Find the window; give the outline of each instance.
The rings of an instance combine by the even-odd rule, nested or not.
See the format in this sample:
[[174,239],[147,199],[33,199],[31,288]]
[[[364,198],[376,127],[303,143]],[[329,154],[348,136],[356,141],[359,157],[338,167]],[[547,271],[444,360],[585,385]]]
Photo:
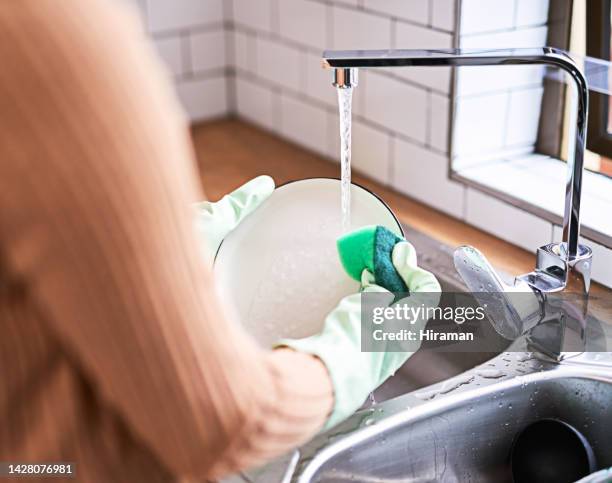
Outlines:
[[[490,69],[471,67],[457,70],[454,74],[450,177],[468,186],[465,206],[466,220],[491,231],[495,230],[495,215],[488,221],[482,221],[471,208],[473,200],[483,199],[469,194],[477,191],[534,215],[532,219],[551,223],[554,227],[552,238],[558,241],[563,217],[567,160],[571,156],[574,116],[573,90],[554,69],[512,65]],[[498,47],[512,45],[518,47],[547,45],[569,51],[588,76],[601,82],[599,89],[605,91],[607,80],[612,85],[612,75],[606,76],[605,69],[592,68],[612,61],[611,18],[612,0],[531,0],[523,3],[529,14],[514,19],[513,26],[493,31],[466,33],[459,27],[457,34],[459,47],[474,48],[484,45]],[[587,147],[584,160],[586,171],[583,178],[581,221],[583,237],[612,249],[612,219],[609,215],[612,210],[612,110],[608,95],[600,94],[591,89]],[[590,70],[586,63],[586,55],[604,60],[589,62]],[[526,239],[518,237],[510,240],[518,244]],[[589,37],[589,49],[599,48],[587,51],[587,32]]]
[[[587,148],[594,153],[599,156],[599,163],[595,163],[594,170],[612,177],[612,109],[610,109],[611,97],[607,95],[591,91],[590,98]],[[611,32],[611,0],[588,0],[586,4],[586,56],[612,61],[610,46]]]

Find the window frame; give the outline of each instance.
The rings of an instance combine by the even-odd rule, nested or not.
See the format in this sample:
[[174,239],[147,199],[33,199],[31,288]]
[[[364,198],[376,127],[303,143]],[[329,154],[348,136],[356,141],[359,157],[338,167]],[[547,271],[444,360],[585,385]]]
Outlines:
[[[611,24],[610,20],[611,6],[610,0],[589,0],[587,4],[586,51],[587,56],[609,60],[610,56],[610,46]],[[607,158],[612,158],[612,132],[608,132],[609,96],[590,91],[587,139],[587,149]]]
[[[507,177],[489,173],[482,176],[474,176],[473,172],[482,173],[482,164],[458,166],[454,148],[455,138],[456,102],[452,104],[449,135],[450,141],[448,171],[449,179],[464,185],[467,193],[471,190],[483,193],[551,223],[556,233],[563,222],[562,204],[553,206],[548,202],[559,195],[559,188],[548,183],[539,184],[542,176],[565,178],[567,171],[566,159],[568,146],[568,136],[573,126],[567,126],[571,119],[571,87],[556,76],[544,76],[544,92],[534,153],[519,158],[518,169],[525,177],[520,190],[510,183],[504,183]],[[587,19],[594,9],[587,7],[593,3],[600,3],[600,7],[604,6],[602,0],[587,0],[578,16],[573,0],[549,0],[547,45],[569,51],[573,40],[578,40],[581,53],[586,53],[586,39]],[[612,201],[583,193],[583,206],[591,203],[594,207],[591,211],[592,216],[586,221],[583,211],[582,236],[612,251],[612,227],[607,222],[612,206]],[[583,175],[585,185],[591,185],[595,182],[598,186],[592,192],[602,189],[604,193],[612,193],[612,176],[604,172],[586,169]],[[558,161],[556,166],[546,166],[547,172],[543,175],[541,162],[526,164],[526,159],[530,156],[544,160],[548,159]],[[450,99],[456,99],[456,70],[453,69]],[[588,151],[601,155],[602,159],[612,157],[601,154],[588,145]],[[580,33],[572,28],[574,23],[580,22]],[[595,98],[596,92],[589,90],[591,101]],[[538,184],[538,189],[530,189],[534,184]],[[463,214],[466,221],[469,215]],[[455,43],[459,35],[457,30]],[[607,130],[607,121],[603,126]],[[592,121],[589,115],[589,126]]]

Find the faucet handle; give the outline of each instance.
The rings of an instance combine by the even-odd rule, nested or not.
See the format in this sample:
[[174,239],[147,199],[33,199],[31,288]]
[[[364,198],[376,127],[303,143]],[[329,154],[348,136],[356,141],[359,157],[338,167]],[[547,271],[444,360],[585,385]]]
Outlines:
[[456,269],[472,293],[473,292],[503,292],[507,285],[495,271],[485,256],[477,249],[471,246],[459,246],[454,252],[454,264]]
[[524,281],[517,278],[512,285],[504,282],[483,254],[475,248],[470,246],[461,246],[454,251],[454,266],[476,300],[484,309],[486,314],[494,328],[502,337],[511,340],[515,340],[525,334],[539,323],[542,318],[542,304],[539,292],[533,289]]

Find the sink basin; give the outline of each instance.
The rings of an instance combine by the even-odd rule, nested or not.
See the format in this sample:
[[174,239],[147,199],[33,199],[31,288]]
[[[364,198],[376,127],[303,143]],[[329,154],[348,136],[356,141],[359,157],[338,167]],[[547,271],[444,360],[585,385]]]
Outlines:
[[591,445],[595,454],[598,469],[612,467],[612,369],[590,366],[579,367],[558,365],[543,371],[515,377],[441,397],[434,391],[425,404],[399,412],[377,423],[339,438],[318,452],[295,473],[293,480],[301,483],[312,482],[458,482],[511,482],[510,451],[515,438],[529,423],[546,418],[553,418],[566,422],[580,431]]

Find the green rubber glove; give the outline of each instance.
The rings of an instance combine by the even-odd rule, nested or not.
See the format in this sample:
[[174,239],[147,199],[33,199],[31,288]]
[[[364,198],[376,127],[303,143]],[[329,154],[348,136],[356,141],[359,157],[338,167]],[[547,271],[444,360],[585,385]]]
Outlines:
[[[344,298],[339,304],[327,317],[321,333],[302,339],[287,339],[279,341],[278,346],[284,346],[319,357],[328,369],[334,390],[334,407],[331,415],[323,429],[326,430],[342,421],[360,407],[370,392],[374,390],[398,369],[419,347],[420,343],[412,342],[407,352],[361,352],[361,292]],[[431,304],[437,306],[441,289],[434,275],[418,266],[415,248],[409,242],[399,242],[394,248],[392,254],[392,262],[411,293],[425,292],[436,294],[425,299]],[[392,293],[374,283],[374,276],[367,269],[362,272],[362,292],[382,292],[388,294],[388,303],[392,304],[394,297]],[[414,296],[402,299],[401,303],[423,305],[423,297]],[[418,320],[413,327],[424,326],[427,320]]]
[[251,213],[265,200],[271,195],[275,187],[274,180],[269,176],[262,175],[251,180],[215,203],[206,201],[195,204],[196,213],[195,218],[195,226],[196,232],[205,241],[204,248],[206,256],[212,261],[224,237],[237,227],[240,222]]
[[612,482],[612,468],[602,470],[598,471],[575,482],[576,483],[608,483]]

